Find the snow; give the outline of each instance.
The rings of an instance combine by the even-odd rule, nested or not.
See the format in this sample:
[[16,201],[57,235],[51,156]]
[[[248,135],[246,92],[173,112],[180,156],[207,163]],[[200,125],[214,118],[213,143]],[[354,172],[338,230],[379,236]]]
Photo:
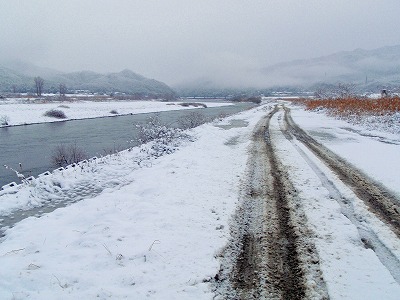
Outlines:
[[[288,168],[288,172],[296,190],[300,191],[299,196],[299,201],[302,205],[311,228],[316,234],[315,242],[321,262],[321,266],[331,299],[397,299],[400,292],[400,287],[386,267],[385,267],[372,249],[366,249],[361,240],[360,234],[357,228],[358,224],[354,224],[349,212],[342,208],[317,173],[321,172],[332,185],[339,190],[343,196],[355,206],[355,215],[364,218],[363,228],[367,230],[373,229],[381,238],[396,256],[397,260],[400,259],[400,242],[390,230],[369,213],[362,201],[357,199],[353,192],[342,184],[338,178],[306,148],[296,140],[292,143],[287,140],[280,131],[278,116],[274,116],[271,123],[272,139],[284,164]],[[318,124],[317,119],[311,114],[295,111],[292,114],[296,123],[299,114],[308,122],[309,126]],[[302,159],[302,152],[311,159],[312,162]],[[297,122],[302,125],[305,121]]]
[[[206,124],[191,130],[192,139],[183,141],[176,152],[158,158],[144,159],[143,147],[122,152],[118,155],[101,158],[84,166],[55,171],[51,175],[39,177],[32,183],[0,191],[0,215],[6,215],[16,209],[30,208],[69,197],[83,200],[38,217],[30,217],[7,229],[0,242],[0,299],[145,299],[213,299],[214,295],[208,282],[220,270],[218,256],[230,237],[229,222],[237,207],[241,180],[244,175],[251,134],[256,123],[274,104],[269,104],[230,117],[219,123]],[[390,264],[372,250],[366,248],[359,238],[364,230],[372,230],[398,261],[400,257],[400,242],[335,175],[299,142],[286,140],[279,129],[282,114],[278,113],[271,120],[272,139],[280,159],[288,170],[292,182],[298,192],[299,202],[306,215],[318,253],[323,274],[331,299],[398,299],[400,286],[385,264]],[[362,128],[313,112],[306,112],[298,107],[292,107],[292,116],[295,122],[306,129],[312,136],[395,193],[400,194],[399,157],[400,137],[377,132],[372,137],[363,135]],[[341,206],[332,195],[332,186],[349,200],[353,211]],[[124,102],[119,108],[107,102],[101,110],[108,113],[111,108],[123,112]],[[143,109],[151,106],[147,101]],[[87,103],[75,103],[84,107]],[[101,189],[100,193],[89,192]],[[301,153],[308,157],[308,162]]]
[[[86,199],[38,218],[28,218],[6,231],[6,236],[0,246],[0,298],[29,299],[60,298],[66,299],[87,298],[117,298],[142,299],[148,296],[154,299],[212,299],[212,294],[207,281],[219,271],[219,263],[215,257],[227,241],[229,234],[228,220],[235,210],[240,177],[244,171],[246,159],[246,150],[252,128],[264,112],[260,109],[246,112],[234,117],[249,122],[247,126],[242,127],[234,126],[230,129],[217,127],[212,124],[204,125],[194,131],[196,142],[189,142],[179,151],[152,161],[151,167],[136,168],[125,176],[130,183],[117,189],[112,188],[91,199]],[[23,193],[33,188],[28,186],[14,194],[8,194],[10,203],[18,193]],[[115,172],[116,166],[111,162],[109,168],[105,167],[101,170],[107,174]],[[127,160],[132,153],[124,152],[122,160]],[[94,182],[98,175],[97,170],[92,175]],[[66,179],[65,185],[74,179]],[[51,179],[44,179],[43,185]],[[125,164],[127,170],[131,165]]]
[[292,106],[292,116],[295,122],[308,132],[311,136],[350,163],[356,166],[375,180],[383,184],[400,198],[400,157],[399,153],[400,149],[400,135],[376,131],[369,131],[359,126],[352,125],[344,121],[328,117],[321,113],[305,111]]
[[[182,102],[141,101],[106,101],[102,102],[92,101],[82,101],[72,102],[68,101],[60,102],[36,102],[25,99],[13,99],[9,100],[0,101],[0,122],[2,116],[8,116],[9,120],[9,125],[19,125],[37,123],[52,122],[79,119],[94,118],[99,117],[132,114],[147,113],[151,112],[177,110],[184,109],[192,109],[196,107],[190,106],[185,107],[178,104]],[[64,112],[67,117],[66,119],[57,119],[50,117],[44,116],[44,113],[53,109],[60,110]],[[228,105],[233,105],[229,103],[206,102],[207,107],[212,107]],[[111,110],[116,110],[117,114],[112,114]]]

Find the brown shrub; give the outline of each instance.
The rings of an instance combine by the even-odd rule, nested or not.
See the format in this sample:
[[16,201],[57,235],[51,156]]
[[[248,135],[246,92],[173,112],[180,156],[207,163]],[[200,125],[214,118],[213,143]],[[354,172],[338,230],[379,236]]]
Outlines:
[[388,97],[376,99],[366,99],[353,97],[342,99],[298,99],[294,101],[296,102],[305,105],[307,110],[328,109],[331,114],[344,116],[353,115],[382,115],[393,114],[400,111],[400,97],[395,96],[393,97]]

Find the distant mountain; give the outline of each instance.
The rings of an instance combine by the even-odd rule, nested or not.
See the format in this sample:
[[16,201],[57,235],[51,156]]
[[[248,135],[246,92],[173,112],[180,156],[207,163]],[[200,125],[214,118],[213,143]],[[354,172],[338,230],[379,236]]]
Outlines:
[[0,63],[0,92],[12,92],[14,88],[20,92],[33,92],[34,77],[39,76],[45,80],[44,91],[58,93],[59,83],[66,84],[68,90],[83,90],[91,92],[97,92],[110,94],[118,92],[143,96],[171,98],[175,97],[176,93],[166,84],[156,80],[146,78],[127,69],[117,73],[112,73],[102,74],[90,71],[86,71],[67,73],[45,68],[38,67],[29,63],[15,62]]
[[275,82],[279,82],[283,85],[291,85],[308,86],[320,83],[334,84],[339,82],[346,83],[355,83],[365,88],[374,87],[381,85],[400,85],[400,45],[385,47],[372,50],[357,49],[353,51],[345,51],[325,56],[312,59],[291,61],[273,65],[262,69],[261,72],[267,79],[270,78]]
[[30,80],[34,80],[29,77],[10,69],[0,66],[0,91],[12,91],[12,87],[13,85],[18,86],[25,89],[28,85],[28,82],[32,82],[30,85],[34,82]]
[[379,91],[384,88],[400,87],[400,45],[396,45],[372,50],[357,49],[353,51],[344,51],[316,58],[296,60],[277,64],[255,70],[244,79],[242,86],[235,85],[227,86],[226,82],[230,82],[228,75],[224,84],[212,79],[212,74],[207,78],[203,78],[195,81],[187,82],[174,86],[181,96],[225,96],[244,93],[249,94],[263,93],[267,95],[275,91],[289,91],[295,93],[313,91],[319,88],[334,86],[340,83],[355,84],[358,91]]
[[200,97],[223,98],[230,98],[234,96],[243,94],[248,95],[260,95],[259,90],[249,87],[244,87],[240,86],[234,87],[226,87],[219,85],[211,80],[202,78],[195,81],[188,82],[178,85],[174,86],[174,88],[178,93],[182,97]]

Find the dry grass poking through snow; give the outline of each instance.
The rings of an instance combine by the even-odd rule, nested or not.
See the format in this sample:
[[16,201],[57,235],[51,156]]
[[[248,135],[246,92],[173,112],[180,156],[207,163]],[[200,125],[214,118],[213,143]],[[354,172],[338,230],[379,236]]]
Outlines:
[[341,116],[362,115],[369,115],[380,116],[384,115],[393,114],[400,111],[400,97],[396,96],[395,97],[391,97],[376,99],[364,99],[355,97],[342,99],[301,99],[297,100],[305,105],[307,110],[311,110],[328,109],[330,114],[335,115]]
[[322,111],[331,116],[348,121],[351,123],[362,125],[369,129],[375,129],[393,133],[400,134],[400,96],[394,96],[392,97],[388,97],[376,99],[359,98],[355,97],[332,99],[299,99],[293,100],[294,103],[298,103],[304,105],[306,110],[317,111]]

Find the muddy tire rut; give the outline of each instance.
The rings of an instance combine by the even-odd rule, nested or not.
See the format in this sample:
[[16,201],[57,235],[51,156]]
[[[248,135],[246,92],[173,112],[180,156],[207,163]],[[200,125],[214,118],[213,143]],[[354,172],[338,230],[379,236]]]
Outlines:
[[313,234],[307,227],[307,221],[301,208],[301,204],[296,201],[296,192],[290,182],[283,166],[278,159],[274,152],[274,148],[269,137],[269,123],[272,116],[279,110],[277,107],[260,120],[254,129],[247,167],[247,175],[242,181],[240,204],[231,222],[231,240],[220,255],[221,269],[215,278],[214,289],[217,299],[327,299],[328,295],[319,266],[319,258],[312,241]]
[[346,161],[324,146],[316,141],[297,125],[291,117],[290,109],[284,106],[285,115],[284,118],[287,128],[288,133],[284,135],[290,139],[290,134],[294,136],[308,148],[336,174],[342,182],[343,182],[356,194],[358,198],[364,201],[371,211],[380,219],[389,226],[396,235],[400,238],[400,201],[380,184],[369,178],[360,171],[351,165]]
[[[365,248],[373,250],[376,256],[391,274],[394,280],[400,284],[400,261],[397,256],[393,251],[393,247],[388,246],[382,233],[371,224],[367,222],[356,212],[354,199],[348,197],[344,191],[336,185],[330,176],[317,165],[315,161],[319,161],[325,164],[332,173],[337,175],[337,168],[341,169],[341,173],[347,171],[349,177],[353,173],[357,173],[359,180],[362,175],[359,170],[353,169],[348,163],[344,171],[343,165],[337,164],[336,168],[332,168],[333,160],[328,164],[323,157],[316,155],[317,153],[312,151],[307,154],[304,150],[299,147],[299,141],[293,133],[297,132],[297,136],[303,137],[302,145],[308,146],[308,150],[312,150],[304,140],[313,141],[313,139],[309,136],[296,125],[290,117],[290,110],[283,105],[284,114],[281,112],[278,118],[281,132],[286,139],[290,141],[293,146],[315,174],[320,180],[322,186],[329,192],[329,198],[334,200],[339,204],[341,212],[354,226],[358,232],[359,237],[361,242]],[[368,183],[369,190],[374,189],[380,189],[380,186],[373,186],[373,182],[368,182],[369,178],[363,178],[364,182],[358,182],[360,188]],[[359,199],[363,201],[368,205],[368,200],[371,195],[366,199],[362,198],[368,190],[355,196]],[[354,187],[343,180],[342,183],[350,189],[354,191]],[[324,151],[329,151],[324,146],[318,145],[321,147],[319,152]],[[378,214],[374,214],[379,218],[382,211],[381,209]],[[379,198],[374,201],[379,201],[383,198]],[[369,207],[369,211],[375,211]]]

